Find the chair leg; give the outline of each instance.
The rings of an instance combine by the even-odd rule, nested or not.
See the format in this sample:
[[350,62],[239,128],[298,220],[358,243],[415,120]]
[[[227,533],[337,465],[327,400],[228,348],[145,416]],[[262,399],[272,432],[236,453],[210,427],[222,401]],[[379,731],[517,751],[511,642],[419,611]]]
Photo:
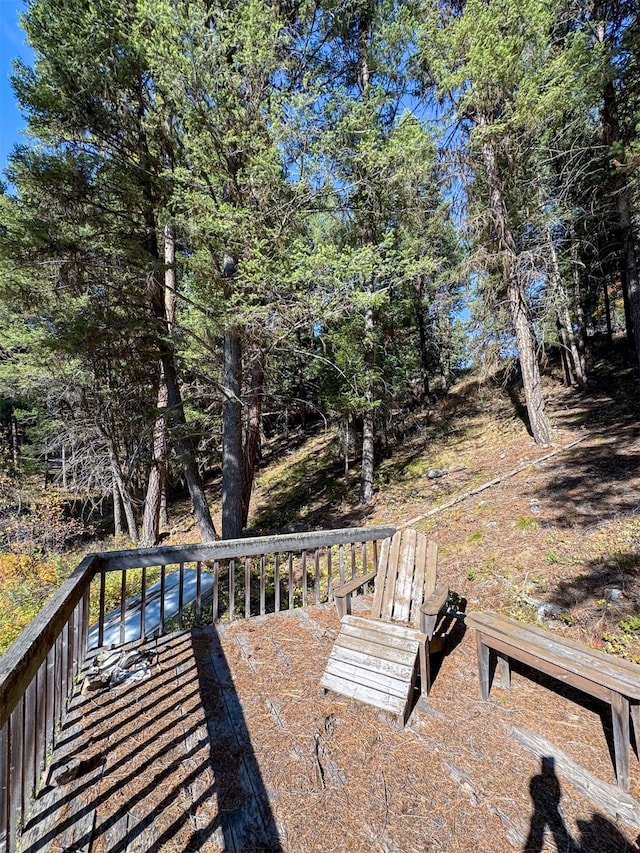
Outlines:
[[419,651],[420,673],[420,679],[421,695],[426,696],[429,694],[431,685],[431,679],[429,646],[428,641],[426,643],[421,645]]

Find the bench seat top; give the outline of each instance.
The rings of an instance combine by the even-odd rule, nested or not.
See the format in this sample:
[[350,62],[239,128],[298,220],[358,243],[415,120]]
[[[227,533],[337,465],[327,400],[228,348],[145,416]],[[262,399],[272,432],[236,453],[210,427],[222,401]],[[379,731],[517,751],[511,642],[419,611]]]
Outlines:
[[472,628],[507,645],[529,653],[555,666],[572,671],[586,679],[635,700],[640,700],[640,666],[606,653],[588,647],[535,626],[519,622],[504,615],[490,611],[476,611],[468,614],[466,620],[467,627]]

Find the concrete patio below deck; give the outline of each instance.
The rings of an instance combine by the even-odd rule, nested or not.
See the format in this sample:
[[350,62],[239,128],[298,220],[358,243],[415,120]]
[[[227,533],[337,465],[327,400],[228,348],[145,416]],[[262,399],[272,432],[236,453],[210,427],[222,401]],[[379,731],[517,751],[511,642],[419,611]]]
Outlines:
[[[322,695],[319,682],[339,626],[334,607],[323,605],[169,635],[140,645],[155,656],[150,680],[76,695],[53,757],[48,786],[41,792],[23,836],[20,851],[92,853],[258,851],[425,853],[429,852],[541,850],[553,839],[575,853],[633,850],[640,825],[622,802],[619,822],[581,792],[579,778],[572,775],[571,761],[618,794],[598,704],[573,693],[564,695],[515,673],[510,694],[494,689],[489,703],[479,701],[474,636],[460,636],[438,672],[428,701],[420,699],[405,730],[397,730],[394,718],[334,694]],[[521,746],[522,734],[535,733],[554,763]],[[631,799],[640,797],[640,768],[633,758]]]

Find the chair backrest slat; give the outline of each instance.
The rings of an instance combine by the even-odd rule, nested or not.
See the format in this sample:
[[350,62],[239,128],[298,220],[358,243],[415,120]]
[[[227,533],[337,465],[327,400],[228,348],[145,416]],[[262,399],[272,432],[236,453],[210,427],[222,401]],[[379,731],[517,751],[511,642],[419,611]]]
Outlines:
[[395,586],[394,600],[391,615],[391,620],[405,623],[409,621],[411,606],[412,585],[415,567],[416,545],[416,531],[412,529],[407,529],[402,532],[398,564],[398,571]]
[[432,590],[427,591],[427,565],[429,541],[424,534],[417,534],[414,569],[413,576],[411,598],[411,610],[409,618],[410,624],[417,629],[421,627],[420,607],[425,598]]
[[424,534],[410,527],[398,532],[391,538],[383,541],[379,561],[371,614],[371,618],[406,623],[420,629],[421,619],[420,608],[425,599],[434,591],[436,585],[437,561],[437,545]]
[[389,554],[384,576],[379,576],[383,587],[379,613],[373,617],[389,621],[393,619],[393,605],[395,593],[395,588],[400,554],[401,536],[395,534],[391,540]]

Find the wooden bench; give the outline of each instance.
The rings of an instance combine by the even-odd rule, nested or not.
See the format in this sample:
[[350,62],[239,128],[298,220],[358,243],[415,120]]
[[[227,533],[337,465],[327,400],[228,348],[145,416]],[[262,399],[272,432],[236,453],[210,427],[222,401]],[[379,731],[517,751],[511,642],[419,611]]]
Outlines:
[[510,688],[510,658],[515,659],[534,669],[545,673],[609,704],[612,712],[616,776],[619,786],[624,792],[629,792],[630,782],[629,751],[630,737],[630,712],[633,722],[636,750],[640,757],[640,666],[582,645],[534,626],[523,624],[498,613],[488,611],[468,613],[466,625],[476,631],[481,698],[488,700],[491,683],[491,649],[495,652],[497,659],[497,671],[505,690]]

